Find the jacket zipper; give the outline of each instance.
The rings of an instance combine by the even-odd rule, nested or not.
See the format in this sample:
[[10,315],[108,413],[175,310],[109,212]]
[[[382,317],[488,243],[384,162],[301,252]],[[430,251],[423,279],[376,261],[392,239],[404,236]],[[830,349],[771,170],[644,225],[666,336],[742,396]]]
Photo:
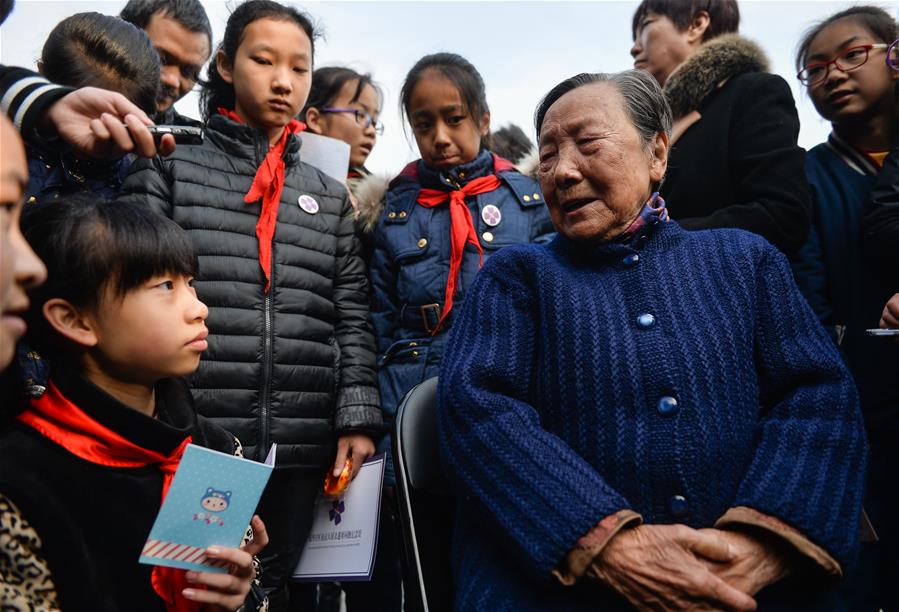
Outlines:
[[[272,298],[275,288],[275,247],[273,238],[272,245],[272,262],[270,273],[269,289],[264,296],[263,305],[263,362],[262,381],[260,397],[260,430],[261,442],[257,450],[258,461],[264,461],[270,446],[271,381],[273,366],[273,331]],[[267,155],[269,142],[263,137],[256,147],[256,167],[258,168]]]
[[[271,297],[275,284],[271,282],[269,290],[264,297],[263,307],[264,321],[263,334],[264,338],[263,357],[263,377],[260,397],[261,443],[258,449],[258,458],[260,462],[264,460],[270,446],[270,425],[271,393],[270,384],[272,373],[273,348],[272,329],[272,310]],[[272,282],[274,275],[272,269]]]

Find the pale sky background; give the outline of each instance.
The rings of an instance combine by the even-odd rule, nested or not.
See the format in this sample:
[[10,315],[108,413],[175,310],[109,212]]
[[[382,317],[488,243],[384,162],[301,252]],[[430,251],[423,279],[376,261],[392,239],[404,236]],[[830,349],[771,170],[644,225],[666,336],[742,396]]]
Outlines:
[[[460,53],[475,65],[485,80],[494,128],[511,122],[519,124],[533,140],[532,114],[538,101],[550,88],[563,79],[580,72],[617,71],[632,67],[630,21],[639,0],[609,0],[589,2],[531,2],[341,1],[292,3],[308,12],[321,27],[325,37],[316,44],[316,66],[345,65],[363,72],[371,72],[386,94],[381,117],[387,128],[369,158],[368,167],[377,172],[394,173],[419,155],[402,123],[396,100],[407,70],[423,55],[441,50]],[[807,95],[796,79],[793,58],[801,33],[812,23],[859,2],[810,0],[806,1],[741,0],[741,34],[758,42],[770,56],[773,71],[787,79],[797,103],[802,125],[799,144],[807,149],[825,140],[830,126],[817,115]],[[74,13],[88,10],[117,15],[125,1],[18,0],[12,14],[0,29],[0,63],[33,68],[47,34],[58,21]],[[205,3],[217,45],[222,35],[232,2],[209,0]],[[178,111],[198,118],[197,98],[193,92],[178,103]],[[899,1],[873,2],[895,15],[899,12]]]

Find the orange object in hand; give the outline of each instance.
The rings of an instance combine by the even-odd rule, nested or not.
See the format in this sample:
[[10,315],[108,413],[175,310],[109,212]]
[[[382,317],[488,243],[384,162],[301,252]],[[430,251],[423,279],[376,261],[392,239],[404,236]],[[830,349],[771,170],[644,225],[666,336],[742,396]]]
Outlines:
[[339,476],[335,477],[330,469],[324,483],[324,495],[327,497],[336,497],[342,494],[346,489],[349,484],[352,467],[352,458],[348,457]]

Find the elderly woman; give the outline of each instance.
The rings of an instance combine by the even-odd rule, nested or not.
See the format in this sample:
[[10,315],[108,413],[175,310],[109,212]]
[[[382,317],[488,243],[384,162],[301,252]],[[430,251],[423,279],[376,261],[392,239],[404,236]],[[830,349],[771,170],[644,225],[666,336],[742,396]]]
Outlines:
[[666,171],[671,114],[657,82],[643,71],[582,75],[563,81],[548,94],[536,111],[541,184],[558,237],[547,245],[510,246],[484,265],[454,326],[439,385],[440,449],[459,500],[453,553],[458,610],[543,610],[710,609],[741,610],[809,607],[852,559],[857,542],[866,443],[855,389],[839,354],[796,288],[785,256],[759,236],[736,228],[687,232],[668,219],[663,202],[655,192]]

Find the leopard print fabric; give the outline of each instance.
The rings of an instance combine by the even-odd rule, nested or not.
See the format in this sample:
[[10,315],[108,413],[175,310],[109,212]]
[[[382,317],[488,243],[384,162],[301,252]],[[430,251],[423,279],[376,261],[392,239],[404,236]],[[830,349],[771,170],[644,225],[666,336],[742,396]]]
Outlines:
[[17,507],[5,497],[0,494],[0,609],[4,612],[56,612],[60,610],[56,590],[45,559],[41,556],[41,541],[38,535],[21,515]]

